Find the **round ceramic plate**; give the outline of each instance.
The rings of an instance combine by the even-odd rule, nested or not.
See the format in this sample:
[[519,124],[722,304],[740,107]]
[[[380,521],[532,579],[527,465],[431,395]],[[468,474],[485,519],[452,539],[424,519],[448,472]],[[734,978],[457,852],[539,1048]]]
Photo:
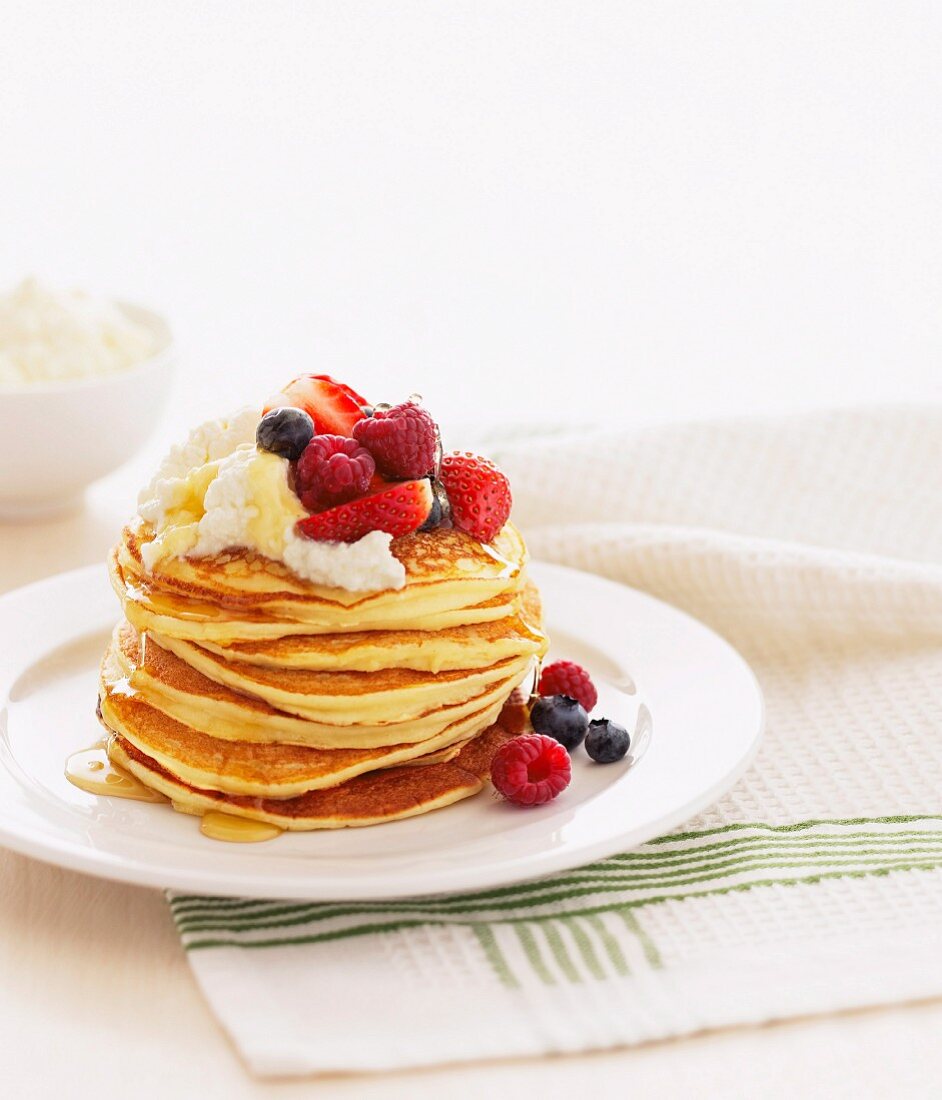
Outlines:
[[87,795],[64,777],[65,757],[97,740],[100,732],[95,715],[97,668],[118,610],[103,568],[94,567],[64,574],[9,594],[0,603],[0,843],[33,857],[107,878],[198,893],[313,900],[380,899],[490,887],[542,876],[619,852],[673,828],[716,800],[748,766],[762,734],[763,704],[755,678],[739,655],[706,627],[669,606],[621,585],[562,567],[534,564],[531,572],[542,591],[553,656],[575,659],[590,669],[600,692],[596,713],[620,720],[633,734],[633,748],[626,761],[605,766],[592,763],[581,748],[574,753],[572,784],[553,804],[522,810],[486,793],[420,817],[373,827],[282,835],[262,844],[228,844],[202,836],[197,819],[158,805]]

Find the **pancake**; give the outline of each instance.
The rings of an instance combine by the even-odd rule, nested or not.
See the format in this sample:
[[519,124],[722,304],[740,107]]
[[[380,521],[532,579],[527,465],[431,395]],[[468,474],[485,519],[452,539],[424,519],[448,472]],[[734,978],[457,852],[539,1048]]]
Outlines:
[[528,664],[520,674],[496,682],[491,688],[464,703],[439,709],[409,722],[392,721],[378,725],[339,726],[312,722],[287,713],[212,681],[149,638],[142,645],[140,637],[128,623],[116,626],[108,661],[102,665],[104,685],[108,690],[134,694],[175,721],[220,740],[266,743],[278,742],[325,749],[372,748],[427,742],[438,737],[451,727],[455,737],[467,736],[481,726],[475,725],[477,713],[503,701],[531,671]]
[[425,742],[368,749],[320,749],[276,743],[263,744],[221,741],[172,719],[138,696],[116,689],[107,654],[103,667],[100,707],[102,723],[176,778],[194,786],[239,795],[275,799],[289,798],[311,790],[332,787],[369,771],[397,765],[431,754],[438,763],[452,746],[458,747],[495,721],[507,696]]
[[432,594],[408,610],[401,609],[397,622],[381,621],[377,617],[291,620],[256,611],[226,608],[159,590],[150,580],[129,570],[119,549],[114,549],[109,560],[109,572],[114,590],[121,601],[125,616],[138,629],[198,642],[206,640],[226,645],[233,642],[283,638],[287,636],[349,633],[385,629],[435,631],[452,627],[495,621],[515,614],[519,607],[521,578],[517,579],[518,587],[508,588],[498,595],[471,606],[438,608]]
[[496,723],[487,728],[450,761],[424,766],[405,766],[367,773],[332,788],[313,790],[293,798],[282,800],[246,797],[197,788],[178,779],[119,735],[109,738],[108,754],[112,762],[130,772],[147,786],[169,797],[177,810],[199,815],[213,810],[273,824],[287,830],[307,830],[367,826],[427,813],[478,793],[487,783],[491,760],[498,747],[524,728],[523,708],[506,707]]
[[200,646],[229,663],[239,662],[279,669],[333,670],[339,668],[351,671],[371,672],[395,667],[435,673],[448,670],[481,668],[512,657],[543,655],[547,640],[541,629],[542,613],[538,589],[528,581],[521,594],[520,610],[515,614],[492,622],[458,626],[435,631],[376,631],[327,635],[291,635],[276,639],[233,643],[228,646],[203,640]]
[[394,621],[404,613],[414,613],[419,605],[427,610],[467,607],[487,600],[516,585],[526,563],[526,547],[518,531],[509,522],[490,543],[483,544],[457,529],[417,532],[394,540],[391,549],[406,569],[405,587],[364,593],[316,585],[297,576],[285,565],[241,548],[202,558],[169,558],[159,561],[150,572],[144,569],[141,548],[153,539],[153,530],[146,524],[125,528],[122,538],[122,564],[164,591],[227,609],[264,610],[273,615],[313,623],[347,620],[359,623]]
[[405,669],[379,670],[373,673],[338,671],[282,670],[259,666],[226,663],[225,659],[190,642],[161,638],[162,647],[208,678],[241,694],[257,698],[282,711],[311,720],[342,726],[377,724],[393,719],[402,722],[421,717],[442,707],[463,703],[480,695],[496,683],[523,677],[531,662],[531,657],[511,658],[478,670],[451,670],[435,674]]
[[423,767],[452,760],[469,744],[472,738],[468,738],[446,748],[417,757],[405,762],[386,765],[390,768],[407,767]]

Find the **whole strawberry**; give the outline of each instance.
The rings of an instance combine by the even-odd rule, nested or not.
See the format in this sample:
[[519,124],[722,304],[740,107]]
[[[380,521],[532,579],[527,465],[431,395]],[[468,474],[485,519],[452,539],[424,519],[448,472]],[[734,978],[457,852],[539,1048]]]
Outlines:
[[389,479],[414,479],[429,475],[434,471],[437,443],[437,429],[434,421],[427,411],[412,400],[389,408],[379,407],[353,425],[352,436],[371,453],[381,474]]
[[509,517],[512,505],[512,497],[508,479],[491,461],[469,452],[451,452],[443,457],[440,478],[450,501],[453,525],[483,542],[490,542],[503,527]]

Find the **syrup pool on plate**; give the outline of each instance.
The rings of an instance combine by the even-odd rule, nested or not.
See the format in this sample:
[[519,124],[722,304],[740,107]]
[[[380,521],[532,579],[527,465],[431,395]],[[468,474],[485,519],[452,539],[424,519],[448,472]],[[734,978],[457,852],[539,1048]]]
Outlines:
[[105,739],[93,745],[73,753],[66,760],[65,777],[75,786],[93,795],[117,797],[152,803],[160,803],[169,801],[162,794],[146,786],[130,774],[112,763],[107,754]]
[[253,820],[211,810],[202,816],[200,828],[203,834],[213,839],[231,842],[246,843],[258,842],[272,839],[284,832],[281,828],[268,822]]
[[[146,786],[135,777],[110,761],[107,754],[106,739],[102,740],[93,745],[73,753],[66,759],[65,776],[74,786],[92,795],[122,798],[151,803],[166,803],[170,801],[162,794]],[[212,839],[231,842],[248,843],[269,840],[281,834],[283,830],[267,822],[255,821],[219,812],[211,811],[202,816],[200,827],[203,834]]]

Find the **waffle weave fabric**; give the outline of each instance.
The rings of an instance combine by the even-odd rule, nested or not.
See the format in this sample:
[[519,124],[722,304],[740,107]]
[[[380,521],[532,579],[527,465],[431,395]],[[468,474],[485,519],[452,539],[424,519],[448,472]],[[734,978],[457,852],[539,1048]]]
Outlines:
[[[543,433],[481,442],[508,474],[515,494],[514,520],[526,534],[533,557],[585,569],[642,589],[702,619],[740,649],[759,677],[767,705],[767,734],[753,767],[717,804],[678,831],[633,851],[534,886],[422,901],[336,907],[174,896],[170,902],[198,982],[250,1067],[260,1074],[374,1070],[471,1059],[610,1047],[718,1027],[942,994],[942,409],[877,408],[611,432]],[[312,986],[330,1015],[301,1011]]]

